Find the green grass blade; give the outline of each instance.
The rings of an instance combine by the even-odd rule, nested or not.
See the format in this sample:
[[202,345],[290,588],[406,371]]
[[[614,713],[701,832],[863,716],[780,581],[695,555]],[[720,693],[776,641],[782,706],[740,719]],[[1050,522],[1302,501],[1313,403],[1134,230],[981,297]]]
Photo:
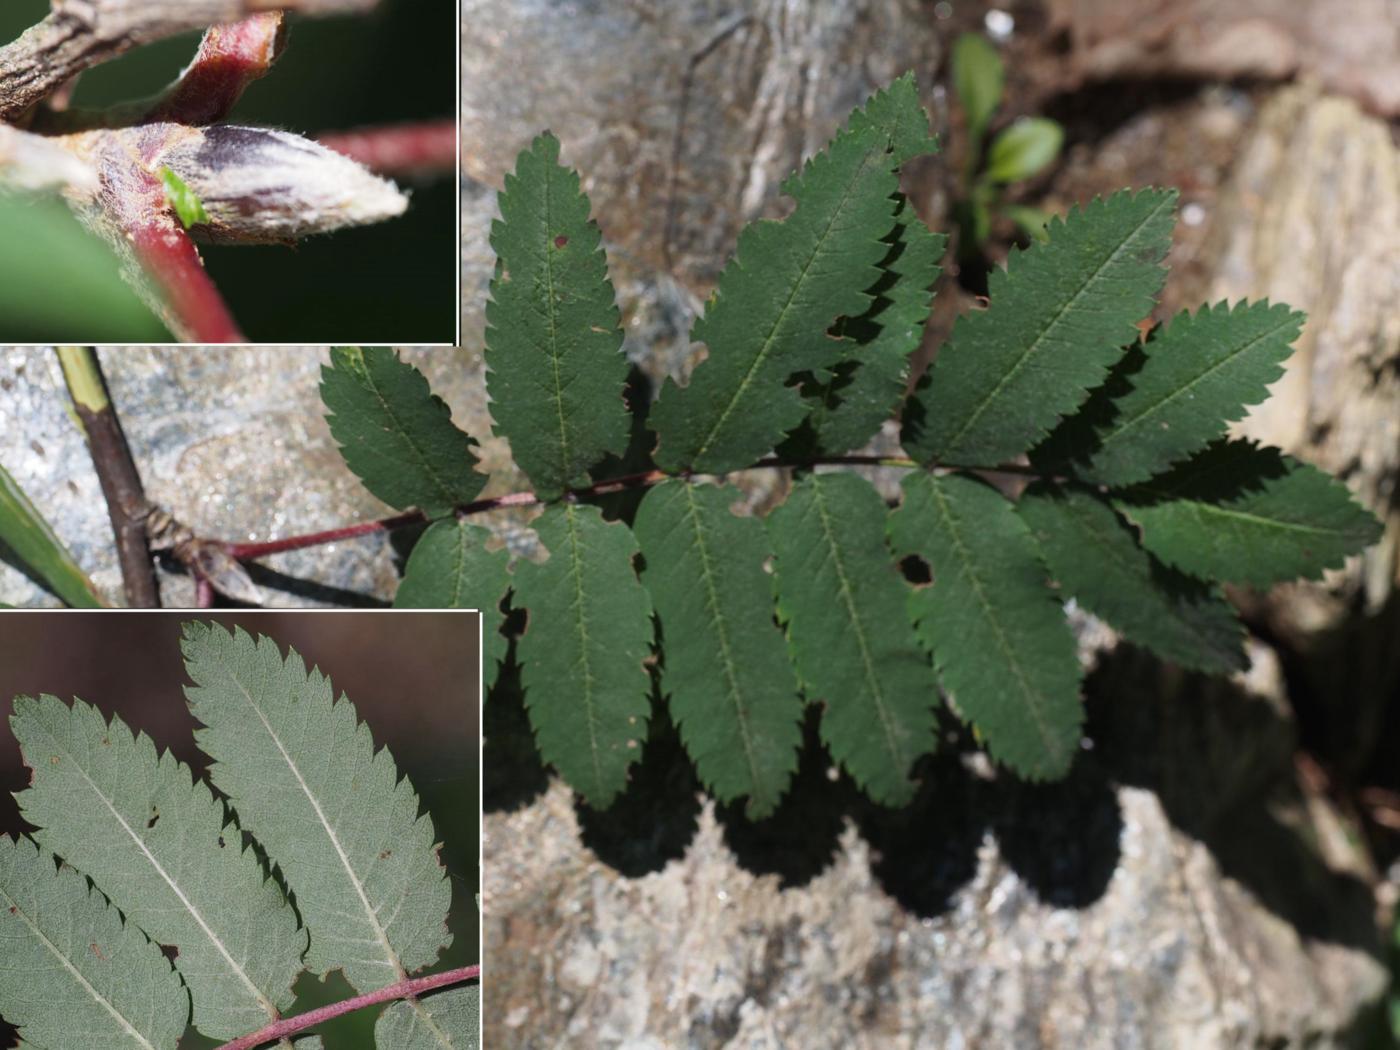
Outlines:
[[926,377],[905,408],[903,443],[908,453],[923,462],[965,466],[993,466],[1016,457],[1039,443],[1060,418],[1075,411],[1137,336],[1135,325],[1150,314],[1166,273],[1161,263],[1170,244],[1176,191],[1145,190],[1135,194],[1123,191],[1051,221],[1048,242],[1012,253],[1006,270],[994,270],[990,279],[990,307],[961,317]]
[[931,568],[933,583],[914,591],[908,606],[921,640],[932,651],[941,682],[955,708],[978,730],[992,757],[1028,780],[1056,780],[1068,771],[1078,747],[1083,711],[1078,691],[1080,672],[1075,643],[1059,601],[1051,590],[1033,537],[1009,501],[988,484],[965,476],[916,473],[904,479],[902,505],[888,519],[891,542],[900,557],[918,556]]
[[820,730],[827,749],[871,798],[888,806],[908,803],[916,786],[909,774],[917,757],[935,750],[937,681],[906,614],[909,592],[884,542],[885,504],[873,487],[855,474],[830,474],[806,476],[766,520],[774,551],[779,615],[786,623],[794,663],[808,698],[824,705]]
[[11,551],[22,567],[69,606],[79,608],[97,608],[104,605],[93,584],[78,566],[51,528],[9,473],[0,466],[0,541]]
[[487,389],[497,432],[509,440],[513,458],[543,499],[555,499],[568,488],[587,484],[589,470],[610,453],[621,454],[628,442],[629,418],[622,398],[628,375],[619,316],[597,225],[589,220],[589,203],[576,172],[558,163],[559,141],[547,132],[521,152],[498,200],[502,219],[494,223],[489,241],[498,258],[486,310]]
[[796,768],[802,706],[782,635],[773,622],[773,585],[762,565],[771,553],[763,526],[757,519],[736,517],[728,508],[741,497],[734,487],[701,486],[675,480],[651,489],[639,509],[634,529],[647,563],[643,580],[653,597],[666,645],[661,687],[669,697],[671,716],[704,784],[724,803],[746,795],[749,819],[759,819],[773,813]]
[[639,759],[650,712],[650,677],[645,666],[653,636],[650,600],[632,568],[638,545],[630,530],[622,524],[605,522],[596,507],[566,503],[549,508],[533,524],[550,557],[542,563],[521,561],[514,573],[514,603],[528,611],[528,628],[517,644],[526,703],[541,757],[595,808],[605,808],[626,786],[628,768]]

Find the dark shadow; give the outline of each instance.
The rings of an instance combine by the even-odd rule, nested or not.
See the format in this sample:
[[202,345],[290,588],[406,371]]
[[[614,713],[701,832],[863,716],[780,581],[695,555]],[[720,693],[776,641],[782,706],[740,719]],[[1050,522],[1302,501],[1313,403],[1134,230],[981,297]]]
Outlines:
[[[1144,78],[1120,77],[1087,83],[1046,99],[1041,108],[1042,114],[1059,122],[1065,129],[1067,143],[1097,145],[1130,121],[1145,114],[1188,105],[1198,98],[1203,84],[1213,82],[1206,79],[1155,74]],[[1247,90],[1255,81],[1237,80],[1234,86]]]
[[744,802],[716,806],[716,814],[726,842],[743,868],[755,874],[778,874],[783,889],[807,884],[834,861],[846,814],[858,796],[848,777],[828,775],[833,767],[818,737],[819,707],[812,704],[806,713],[798,767],[788,790],[772,816],[753,822],[744,815]]
[[391,603],[376,596],[292,576],[255,563],[246,563],[245,567],[249,576],[259,588],[289,594],[311,601],[334,606],[357,608],[389,608]]
[[625,876],[636,877],[663,869],[668,862],[681,858],[694,837],[701,807],[700,785],[667,712],[659,698],[653,697],[653,713],[641,761],[632,768],[627,789],[605,810],[595,810],[576,797],[575,805],[582,843],[603,861]]
[[525,707],[519,667],[515,654],[515,644],[512,640],[495,682],[490,690],[483,709],[482,726],[484,745],[482,798],[484,812],[507,812],[521,809],[543,794],[548,787],[549,775],[538,754]]

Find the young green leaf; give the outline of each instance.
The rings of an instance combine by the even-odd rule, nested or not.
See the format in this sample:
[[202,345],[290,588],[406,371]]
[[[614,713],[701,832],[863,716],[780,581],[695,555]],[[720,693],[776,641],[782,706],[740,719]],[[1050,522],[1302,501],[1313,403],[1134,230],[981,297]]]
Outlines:
[[421,1009],[415,1009],[407,1001],[393,1003],[382,1012],[375,1025],[375,1046],[381,1050],[476,1050],[481,1045],[480,990],[478,984],[441,990],[420,998]]
[[1034,539],[1010,502],[982,481],[955,474],[940,478],[920,471],[904,479],[902,506],[889,516],[889,537],[899,557],[918,556],[931,567],[933,583],[912,593],[909,608],[922,641],[932,652],[942,685],[958,710],[984,737],[991,756],[1030,780],[1057,779],[1068,771],[1078,746],[1083,715],[1078,689],[1080,673],[1075,644],[1060,603],[1050,589]]
[[907,618],[908,591],[884,543],[884,501],[868,482],[854,474],[809,475],[794,487],[784,504],[768,515],[767,524],[774,551],[779,615],[787,623],[790,648],[807,697],[824,702],[820,734],[830,753],[874,800],[891,806],[909,802],[916,784],[908,776],[915,760],[936,747],[934,708],[939,701],[936,678]]
[[477,608],[482,614],[483,676],[487,689],[494,683],[501,661],[505,658],[508,644],[501,630],[504,620],[501,603],[509,587],[508,555],[505,550],[487,550],[485,544],[492,535],[485,529],[455,517],[431,524],[414,546],[394,600],[394,608],[438,609]]
[[1071,212],[1068,218],[1051,220],[1048,243],[1012,253],[1007,270],[994,270],[990,278],[990,308],[961,317],[926,378],[905,406],[903,444],[916,459],[968,466],[992,466],[1015,457],[1039,442],[1060,417],[1076,410],[1137,335],[1135,324],[1150,313],[1166,272],[1160,264],[1170,244],[1176,191],[1149,190],[1134,194],[1124,191]]
[[1134,532],[1103,499],[1085,490],[1037,483],[1018,502],[1017,509],[1032,531],[1063,597],[1073,597],[1088,611],[1100,617],[1132,641],[1182,666],[1215,675],[1244,669],[1243,630],[1230,605],[1217,589],[1166,567],[1139,546]]
[[194,225],[208,222],[209,218],[200,198],[169,166],[161,166],[159,173],[164,187],[167,200],[175,212],[183,227],[187,229]]
[[650,599],[634,573],[637,542],[625,525],[605,522],[597,507],[565,503],[551,507],[532,524],[550,555],[541,565],[523,560],[514,572],[515,603],[529,611],[528,628],[517,644],[526,703],[541,755],[595,808],[606,807],[626,786],[628,766],[638,760],[650,712],[650,678],[644,663],[649,656],[653,631]]
[[87,875],[106,896],[158,943],[178,949],[176,965],[191,993],[194,1024],[205,1034],[223,1041],[259,1029],[293,1003],[292,988],[308,941],[289,902],[258,860],[207,785],[168,752],[159,756],[150,738],[136,735],[118,718],[109,725],[97,708],[76,700],[71,708],[53,696],[16,698],[11,725],[32,773],[30,787],[16,796],[25,819],[39,829],[33,837]]
[[1063,462],[1080,478],[1117,487],[1143,481],[1196,452],[1225,434],[1228,423],[1243,418],[1246,407],[1266,400],[1269,385],[1283,375],[1283,364],[1300,332],[1305,316],[1281,304],[1241,303],[1232,308],[1223,302],[1192,315],[1184,312],[1125,357],[1077,415],[1065,421],[1043,444],[1045,460]]
[[807,455],[838,454],[862,447],[888,419],[904,393],[910,356],[919,347],[933,299],[932,288],[941,272],[940,262],[946,245],[945,235],[931,233],[906,200],[900,199],[896,226],[886,240],[889,246],[879,281],[869,290],[873,300],[864,314],[847,322],[843,331],[844,357],[828,379],[803,384],[802,393],[814,406],[797,439],[807,438]]
[[834,140],[782,186],[797,207],[783,222],[761,221],[746,227],[703,317],[694,326],[691,339],[705,344],[709,352],[684,388],[668,383],[651,411],[651,423],[659,436],[656,463],[672,473],[686,468],[717,473],[744,467],[779,443],[783,435],[800,424],[811,407],[787,381],[804,370],[822,378],[842,358],[842,344],[827,334],[836,317],[863,315],[870,305],[868,290],[880,277],[879,264],[889,247],[883,240],[894,225],[897,167],[910,156],[936,149],[911,74],[872,97],[864,113],[858,111]]
[[457,505],[473,501],[486,482],[486,476],[475,471],[474,440],[452,424],[450,408],[431,392],[425,376],[386,347],[350,348],[338,347],[331,350],[331,364],[322,369],[321,397],[329,412],[327,420],[348,466],[377,498],[400,510],[416,506],[431,518],[445,516]]
[[184,624],[182,648],[193,685],[185,690],[193,715],[206,727],[195,732],[198,744],[212,759],[210,779],[235,807],[241,826],[255,837],[281,871],[311,938],[305,964],[317,975],[339,968],[357,991],[384,987],[435,961],[450,938],[446,926],[450,889],[437,854],[431,818],[420,814],[418,797],[385,748],[375,751],[371,735],[346,697],[335,702],[331,682],[316,669],[309,673],[295,650],[284,659],[275,642],[263,636],[256,641],[239,628],[231,636],[222,626],[195,622]]
[[567,488],[587,483],[588,471],[609,453],[621,453],[627,444],[629,421],[622,397],[628,374],[615,298],[597,226],[589,220],[589,202],[574,171],[558,163],[559,141],[546,132],[521,152],[498,200],[502,219],[493,223],[490,241],[498,259],[486,309],[487,385],[497,432],[509,440],[513,457],[543,499],[555,499]]
[[0,466],[0,543],[8,547],[22,566],[70,607],[97,608],[104,605],[92,583],[78,566],[50,526],[9,473]]
[[661,683],[685,747],[704,782],[722,803],[746,795],[749,819],[760,819],[774,811],[796,768],[802,706],[782,635],[772,621],[773,586],[762,565],[771,552],[761,522],[733,515],[728,507],[740,498],[737,489],[673,481],[653,487],[641,503],[634,527],[646,561],[644,579],[655,604],[667,645]]
[[1002,62],[993,45],[979,34],[965,33],[958,37],[952,51],[952,76],[954,89],[963,108],[970,137],[975,145],[979,143],[993,114],[1000,103],[1004,84],[1004,72]]
[[85,1050],[174,1050],[185,1028],[190,1000],[162,951],[88,885],[83,876],[66,865],[56,867],[53,855],[23,839],[0,838],[0,1015],[17,1027],[24,1046],[36,1049],[81,1047]]
[[1299,577],[1315,579],[1380,538],[1383,528],[1371,513],[1355,503],[1343,482],[1277,451],[1244,440],[1219,441],[1167,473],[1123,494],[1117,506],[1140,529],[1142,545],[1170,566],[1197,577],[1262,587]]
[[1055,121],[1045,118],[1024,118],[1002,131],[992,142],[989,152],[986,178],[995,183],[1010,183],[1033,177],[1054,161],[1060,150],[1064,139],[1064,129]]

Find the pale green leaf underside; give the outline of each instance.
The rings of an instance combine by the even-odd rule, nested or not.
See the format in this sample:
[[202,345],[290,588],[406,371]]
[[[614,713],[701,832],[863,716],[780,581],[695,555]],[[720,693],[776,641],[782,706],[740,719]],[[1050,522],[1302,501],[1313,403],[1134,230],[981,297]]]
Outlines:
[[1380,538],[1383,529],[1373,515],[1356,503],[1342,481],[1272,449],[1237,440],[1216,443],[1163,476],[1125,493],[1117,506],[1140,529],[1143,546],[1169,565],[1193,576],[1260,587],[1300,577],[1314,579]]
[[508,554],[505,550],[486,550],[485,543],[492,535],[485,529],[454,517],[431,524],[414,546],[394,600],[394,607],[402,609],[479,609],[482,615],[483,667],[484,682],[488,690],[494,682],[507,651],[508,642],[500,630],[504,620],[500,605],[509,587]]
[[472,501],[486,483],[486,476],[475,471],[474,441],[452,423],[449,406],[430,391],[426,378],[388,347],[333,348],[330,365],[322,369],[321,397],[329,413],[326,420],[348,466],[377,498],[398,509],[418,507],[430,518],[447,515],[454,506]]
[[0,837],[0,1015],[18,1028],[26,1046],[42,1050],[174,1050],[184,1030],[189,1009],[189,998],[163,953],[133,925],[123,923],[119,914],[70,867],[56,868],[53,856],[26,840]]
[[878,266],[888,247],[882,240],[893,227],[898,166],[911,153],[935,150],[911,75],[904,77],[872,98],[865,112],[857,111],[835,139],[782,187],[795,200],[796,210],[783,222],[759,221],[745,228],[702,318],[693,327],[692,341],[705,344],[709,353],[683,389],[668,381],[649,417],[659,437],[657,464],[672,472],[685,468],[717,473],[742,468],[776,446],[785,434],[800,424],[811,407],[788,382],[795,373],[809,371],[822,376],[841,358],[842,346],[826,332],[837,316],[861,316],[871,302],[867,291],[881,275]]
[[1282,304],[1241,303],[1232,308],[1223,302],[1192,315],[1184,311],[1143,345],[1132,349],[1083,409],[1045,442],[1052,461],[1064,461],[1079,478],[1116,487],[1143,481],[1195,453],[1225,434],[1228,423],[1243,418],[1247,407],[1266,400],[1269,386],[1283,375],[1283,366],[1305,318]]
[[992,757],[1030,780],[1054,779],[1066,774],[1078,747],[1083,711],[1078,692],[1080,673],[1075,644],[1060,603],[1047,584],[1045,570],[1031,534],[1009,501],[987,484],[966,476],[914,473],[904,479],[902,506],[889,516],[889,536],[899,557],[918,556],[930,566],[933,582],[911,594],[909,607],[921,639],[932,652],[942,685],[961,714],[979,730]]
[[1209,673],[1228,673],[1244,669],[1243,628],[1220,590],[1167,568],[1140,547],[1133,531],[1100,497],[1080,489],[1051,487],[1037,482],[1018,502],[1018,510],[1032,531],[1063,598],[1073,597],[1088,611],[1102,618],[1129,640],[1183,666]]
[[178,948],[177,968],[191,992],[195,1025],[205,1034],[225,1041],[261,1028],[293,1002],[292,987],[308,940],[290,904],[250,848],[244,850],[240,830],[226,820],[223,805],[168,752],[158,756],[150,737],[134,735],[119,718],[108,724],[98,709],[77,700],[71,708],[53,696],[16,698],[11,724],[32,773],[31,786],[16,797],[26,820],[38,828],[34,838],[91,878],[98,888],[157,943]]
[[406,1002],[394,1003],[387,1007],[376,1022],[375,1040],[378,1050],[476,1050],[481,1045],[480,988],[477,984],[438,991],[420,999],[417,1008]]
[[558,164],[559,140],[546,132],[521,153],[498,199],[502,219],[493,223],[490,241],[498,259],[486,309],[487,384],[496,431],[509,440],[514,460],[546,501],[588,480],[588,471],[609,453],[621,453],[628,443],[629,419],[622,397],[628,374],[616,303],[597,226],[589,220],[589,202],[574,171]]
[[644,580],[655,604],[665,645],[662,685],[683,742],[703,781],[722,803],[748,795],[747,815],[754,820],[772,813],[796,768],[802,706],[783,638],[772,619],[772,584],[762,565],[771,553],[762,524],[757,519],[736,517],[728,508],[741,498],[737,489],[670,481],[649,490],[639,509],[634,528],[646,561]]
[[1166,273],[1160,264],[1170,244],[1176,191],[1145,190],[1135,194],[1125,191],[1092,203],[1050,223],[1048,243],[1012,253],[1006,270],[992,270],[988,309],[963,316],[904,412],[904,448],[921,462],[993,467],[1038,445],[1060,418],[1076,410],[1136,336],[1135,324],[1149,315]]
[[829,751],[875,801],[891,805],[907,803],[915,790],[909,774],[916,758],[934,750],[938,686],[926,654],[920,648],[905,610],[910,593],[884,543],[885,502],[868,482],[856,475],[831,473],[804,477],[766,521],[774,551],[779,613],[786,623],[794,662],[808,699],[824,704],[820,734]]
[[96,608],[103,605],[94,586],[74,560],[47,522],[8,472],[0,466],[0,539],[13,553],[20,563],[67,605],[77,608]]
[[625,525],[605,522],[597,507],[567,503],[550,507],[532,524],[550,555],[542,564],[521,561],[514,573],[515,604],[528,610],[528,628],[517,644],[526,704],[542,758],[595,807],[604,807],[625,788],[628,767],[639,759],[650,712],[650,679],[645,667],[653,634],[650,600],[632,568],[638,544]]
[[451,892],[437,854],[431,818],[419,814],[419,800],[410,782],[401,778],[387,749],[375,750],[371,735],[345,696],[335,702],[330,681],[317,670],[308,672],[295,650],[285,660],[273,640],[202,623],[187,623],[182,644],[187,672],[195,685],[185,690],[192,712],[205,728],[195,731],[198,744],[213,760],[209,778],[230,800],[243,827],[254,835],[284,875],[311,938],[305,964],[317,975],[339,967],[352,987],[362,991],[382,987],[434,962],[450,938],[445,926]]

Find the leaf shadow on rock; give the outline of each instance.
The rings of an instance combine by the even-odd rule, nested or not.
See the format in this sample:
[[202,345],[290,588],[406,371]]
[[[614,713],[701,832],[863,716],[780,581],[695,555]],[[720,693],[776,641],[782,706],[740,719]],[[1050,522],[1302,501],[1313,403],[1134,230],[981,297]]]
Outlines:
[[549,782],[549,773],[538,755],[524,703],[524,696],[520,681],[520,670],[513,638],[482,711],[482,729],[484,744],[482,797],[484,812],[517,812],[545,793]]

